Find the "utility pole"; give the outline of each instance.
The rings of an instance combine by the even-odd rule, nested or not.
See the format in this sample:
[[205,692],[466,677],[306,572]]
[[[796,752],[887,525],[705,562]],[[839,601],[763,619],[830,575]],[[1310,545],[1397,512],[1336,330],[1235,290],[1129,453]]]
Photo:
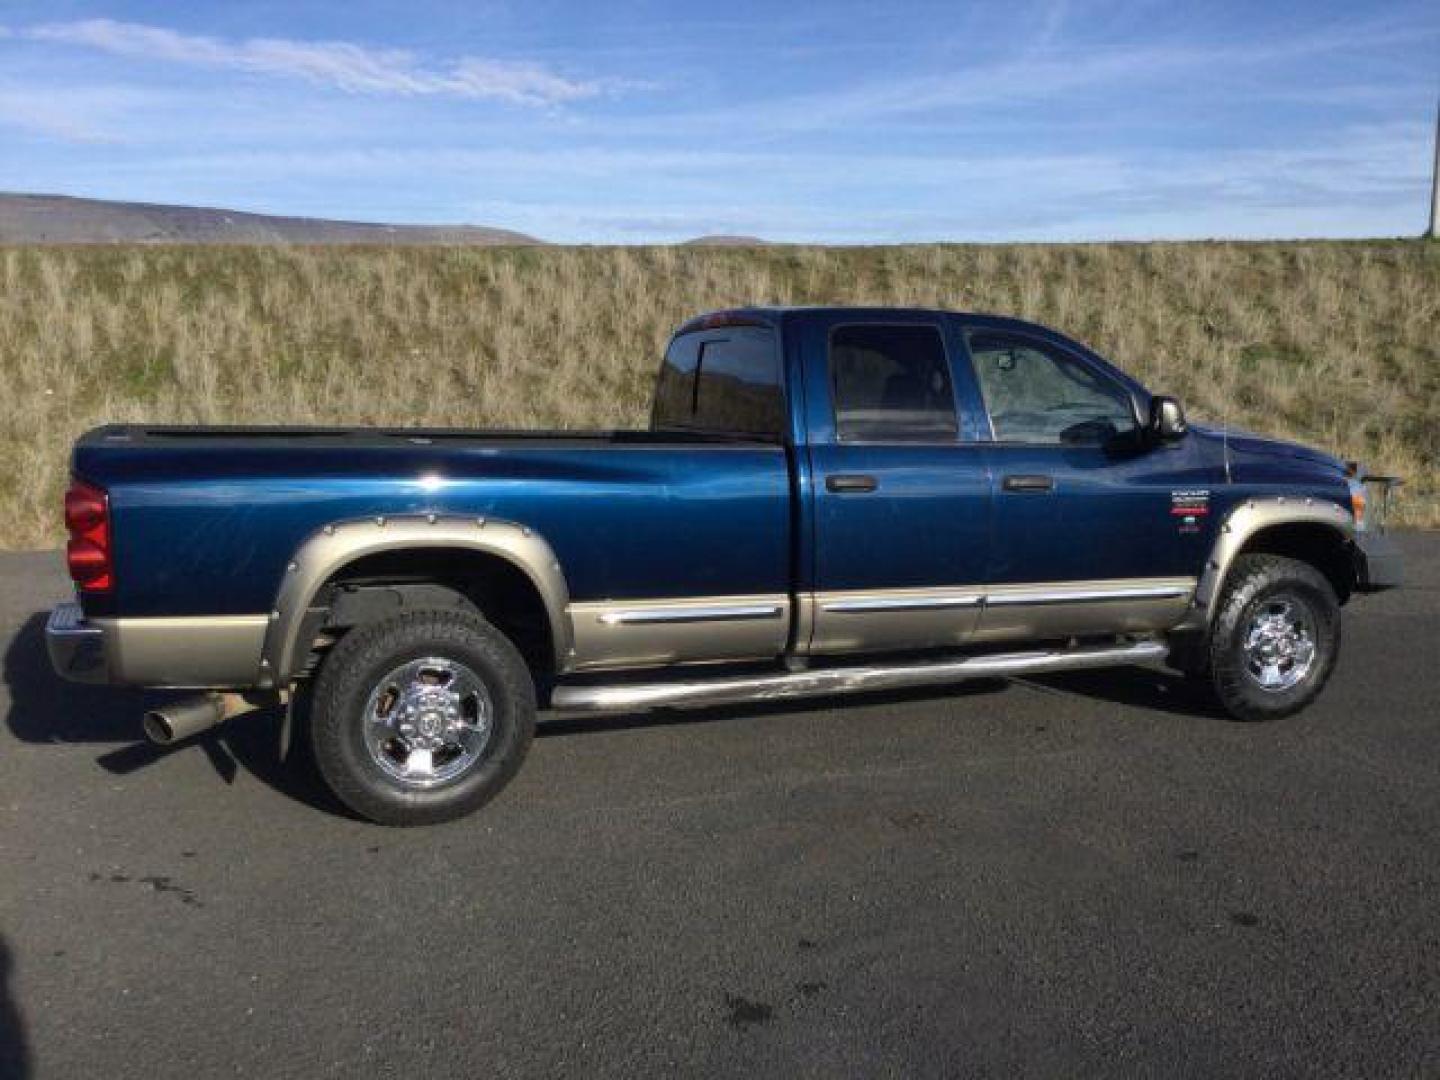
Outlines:
[[1432,195],[1430,219],[1427,236],[1431,239],[1440,239],[1440,100],[1437,100],[1435,145],[1434,152],[1434,162],[1432,170]]

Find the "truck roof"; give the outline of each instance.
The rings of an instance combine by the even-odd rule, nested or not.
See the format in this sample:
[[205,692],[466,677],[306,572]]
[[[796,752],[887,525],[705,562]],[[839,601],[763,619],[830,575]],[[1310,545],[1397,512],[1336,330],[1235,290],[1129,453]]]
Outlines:
[[866,305],[752,305],[704,312],[686,321],[676,329],[675,335],[728,326],[774,326],[789,314],[841,314],[869,319],[881,319],[898,316],[912,318],[962,317],[986,324],[997,329],[1007,328],[1038,333],[1042,336],[1060,339],[1073,346],[1081,344],[1046,326],[1017,317],[980,312],[908,306]]
[[1084,344],[1042,324],[1011,316],[923,307],[872,305],[752,305],[716,310],[700,314],[679,326],[672,337],[695,331],[732,326],[777,326],[787,315],[808,313],[831,314],[839,313],[864,319],[881,319],[898,316],[915,318],[960,316],[995,330],[1017,330],[1045,338],[1081,353],[1148,400],[1149,393],[1139,381]]
[[947,316],[967,313],[944,309],[898,306],[870,305],[753,305],[704,312],[686,321],[676,330],[676,334],[729,325],[742,325],[760,323],[771,324],[787,314],[798,313],[843,313],[874,317],[899,315],[914,316]]

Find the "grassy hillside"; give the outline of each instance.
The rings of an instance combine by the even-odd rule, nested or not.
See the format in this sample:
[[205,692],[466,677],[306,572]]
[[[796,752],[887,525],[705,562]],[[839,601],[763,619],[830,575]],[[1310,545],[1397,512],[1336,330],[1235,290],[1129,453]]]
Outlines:
[[467,426],[625,426],[642,424],[652,375],[669,329],[694,311],[746,302],[915,304],[1016,314],[1048,323],[1093,345],[1156,388],[1182,396],[1193,416],[1306,440],[1409,477],[1400,510],[1411,523],[1440,524],[1440,244],[1398,242],[1018,246],[918,246],[883,248],[426,249],[126,247],[0,249],[0,377],[7,392],[0,415],[0,546],[26,548],[55,545],[69,442],[88,426],[108,421],[424,424]]

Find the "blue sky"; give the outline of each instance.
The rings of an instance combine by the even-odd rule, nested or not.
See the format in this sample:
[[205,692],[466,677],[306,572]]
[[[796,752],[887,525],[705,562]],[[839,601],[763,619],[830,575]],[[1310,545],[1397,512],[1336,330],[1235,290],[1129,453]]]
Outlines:
[[756,2],[482,0],[40,3],[0,2],[0,188],[368,220],[496,224],[562,242],[639,243],[732,232],[790,241],[849,242],[1417,235],[1424,227],[1440,71],[1440,4],[1433,2],[1192,3],[1174,0],[1015,0],[1006,3]]

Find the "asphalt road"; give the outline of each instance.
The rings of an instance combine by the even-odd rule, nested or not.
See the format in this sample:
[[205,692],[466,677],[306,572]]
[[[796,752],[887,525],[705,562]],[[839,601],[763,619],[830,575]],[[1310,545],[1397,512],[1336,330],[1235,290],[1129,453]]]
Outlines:
[[477,818],[429,830],[389,831],[346,818],[308,775],[279,763],[276,718],[244,720],[212,740],[164,754],[137,745],[140,695],[67,686],[47,672],[41,612],[66,592],[57,555],[0,556],[0,648],[5,652],[0,746],[0,1073],[42,1076],[737,1076],[1440,1075],[1440,536],[1406,536],[1411,586],[1347,609],[1343,661],[1322,702],[1301,717],[1262,727],[1227,722],[1165,673],[1139,669],[830,703],[548,724],[515,784]]

